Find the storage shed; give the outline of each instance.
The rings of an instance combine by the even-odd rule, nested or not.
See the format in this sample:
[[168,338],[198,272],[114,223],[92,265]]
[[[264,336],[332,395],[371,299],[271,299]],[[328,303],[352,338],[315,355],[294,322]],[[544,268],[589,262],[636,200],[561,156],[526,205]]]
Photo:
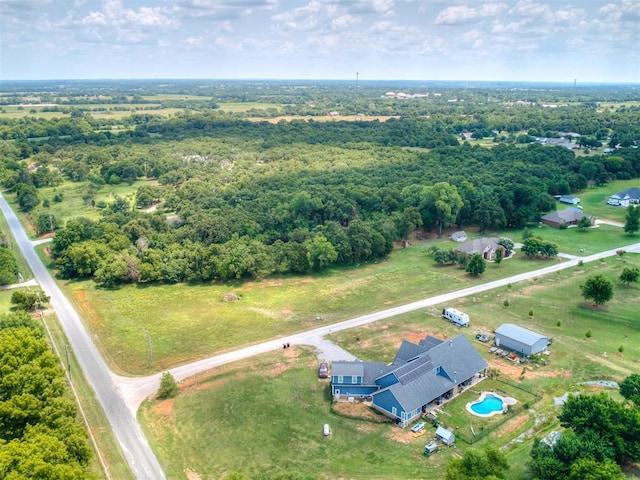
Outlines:
[[523,355],[528,356],[545,351],[550,342],[547,337],[517,325],[507,323],[502,325],[495,330],[495,343],[498,347],[511,350]]
[[437,439],[442,441],[445,445],[451,445],[455,443],[455,435],[450,431],[444,428],[439,426],[436,431],[436,437]]

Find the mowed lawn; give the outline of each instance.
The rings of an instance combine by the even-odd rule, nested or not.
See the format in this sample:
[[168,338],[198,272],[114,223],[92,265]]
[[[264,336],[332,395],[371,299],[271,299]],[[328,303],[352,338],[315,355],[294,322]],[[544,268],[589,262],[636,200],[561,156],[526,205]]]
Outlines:
[[[72,218],[85,217],[94,220],[101,219],[100,208],[89,206],[83,197],[88,191],[88,182],[66,182],[55,187],[43,187],[38,190],[38,196],[41,202],[29,215],[21,211],[13,194],[6,194],[5,196],[12,206],[15,212],[19,216],[29,235],[36,236],[33,222],[39,213],[48,212],[55,216],[62,225]],[[140,180],[130,185],[126,183],[115,185],[103,185],[96,191],[94,199],[96,203],[103,201],[107,203],[113,202],[118,197],[124,198],[133,204],[138,188],[143,185],[157,185],[157,180]],[[63,202],[54,202],[54,197],[61,194],[63,198]],[[41,205],[45,200],[49,201],[50,207],[46,208]]]
[[[471,327],[463,330],[441,319],[440,306],[330,335],[333,340],[362,359],[390,361],[403,339],[416,341],[428,334],[442,338],[465,333],[500,377],[538,393],[539,399],[521,390],[487,379],[444,406],[440,418],[447,426],[468,436],[491,428],[490,434],[472,445],[477,448],[508,445],[505,452],[511,464],[508,480],[527,480],[526,465],[533,435],[542,435],[559,426],[553,398],[568,392],[594,392],[593,388],[578,383],[593,380],[619,380],[636,371],[640,352],[640,318],[637,314],[640,285],[624,286],[617,279],[623,266],[640,266],[639,255],[627,255],[626,263],[616,257],[592,263],[538,279],[486,292],[478,297],[461,299],[453,304],[471,315]],[[181,383],[181,392],[174,400],[146,402],[139,413],[148,436],[170,478],[185,478],[195,472],[203,478],[223,478],[232,471],[240,471],[249,477],[260,472],[294,472],[316,478],[444,478],[447,459],[471,447],[461,440],[455,449],[445,449],[428,458],[421,454],[434,431],[419,439],[393,425],[343,417],[331,411],[327,381],[316,379],[317,357],[304,347],[295,347],[228,365]],[[503,322],[516,323],[553,337],[547,366],[518,365],[490,354],[489,345],[474,340],[476,330],[491,331]],[[484,390],[503,390],[518,400],[524,407],[498,426],[500,418],[483,420],[466,413],[464,406]],[[615,282],[614,299],[604,307],[594,308],[580,297],[579,286],[592,274],[603,274]],[[326,440],[322,435],[322,425],[329,422],[333,434]],[[628,478],[639,472],[635,466]],[[522,435],[523,441],[512,441]]]
[[[229,365],[182,384],[182,392],[173,400],[146,402],[138,415],[143,427],[169,479],[200,478],[223,478],[233,471],[242,472],[250,478],[260,473],[295,473],[308,478],[433,478],[433,472],[442,471],[443,461],[456,451],[452,449],[433,458],[423,457],[425,437],[413,438],[409,431],[403,431],[388,423],[375,423],[347,418],[331,412],[328,380],[318,380],[316,373],[317,364],[314,354],[305,348],[295,347],[285,351],[266,354],[242,363]],[[326,422],[330,425],[331,437],[323,437],[323,426]]]
[[586,213],[596,216],[597,219],[608,219],[625,223],[626,209],[624,208],[607,205],[607,201],[609,196],[626,189],[633,187],[640,188],[640,179],[633,179],[631,180],[620,180],[611,182],[605,185],[588,189],[581,193],[575,195],[582,199],[580,204]]
[[[549,265],[551,261],[529,260],[521,256],[504,261],[499,267],[490,263],[482,277],[472,277],[455,266],[436,266],[425,251],[430,242],[422,242],[405,249],[396,249],[386,261],[355,267],[336,268],[315,276],[280,276],[262,280],[190,285],[128,285],[112,290],[97,288],[92,281],[66,281],[63,286],[75,301],[93,334],[97,337],[104,354],[118,371],[135,374],[161,370],[175,365],[261,341],[335,322],[425,298],[447,291],[452,291]],[[153,365],[148,366],[147,330],[152,338]],[[241,301],[223,302],[226,293],[235,293],[241,297]],[[453,242],[443,242],[447,249]]]

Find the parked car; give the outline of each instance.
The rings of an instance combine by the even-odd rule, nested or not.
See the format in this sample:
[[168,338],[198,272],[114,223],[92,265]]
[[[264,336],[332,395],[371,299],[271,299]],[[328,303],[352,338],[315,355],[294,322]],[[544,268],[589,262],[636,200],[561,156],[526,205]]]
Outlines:
[[329,377],[329,372],[328,365],[326,362],[322,362],[319,366],[318,371],[318,377],[323,379]]

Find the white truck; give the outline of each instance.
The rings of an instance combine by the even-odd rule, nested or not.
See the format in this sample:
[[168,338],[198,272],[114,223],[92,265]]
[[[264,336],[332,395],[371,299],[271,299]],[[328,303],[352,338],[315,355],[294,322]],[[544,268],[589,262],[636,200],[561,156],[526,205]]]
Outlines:
[[442,316],[447,320],[459,326],[465,327],[469,327],[469,315],[454,308],[448,308],[443,309]]

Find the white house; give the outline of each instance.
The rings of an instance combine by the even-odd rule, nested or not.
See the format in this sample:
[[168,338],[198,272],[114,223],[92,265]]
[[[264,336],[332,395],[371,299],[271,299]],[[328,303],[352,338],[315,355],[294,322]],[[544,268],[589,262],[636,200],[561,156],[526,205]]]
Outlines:
[[607,204],[615,206],[627,207],[632,204],[640,204],[640,188],[632,187],[617,193],[609,197]]
[[451,236],[451,240],[457,242],[464,242],[467,240],[467,236],[465,232],[463,231],[456,231],[458,232],[454,232]]

